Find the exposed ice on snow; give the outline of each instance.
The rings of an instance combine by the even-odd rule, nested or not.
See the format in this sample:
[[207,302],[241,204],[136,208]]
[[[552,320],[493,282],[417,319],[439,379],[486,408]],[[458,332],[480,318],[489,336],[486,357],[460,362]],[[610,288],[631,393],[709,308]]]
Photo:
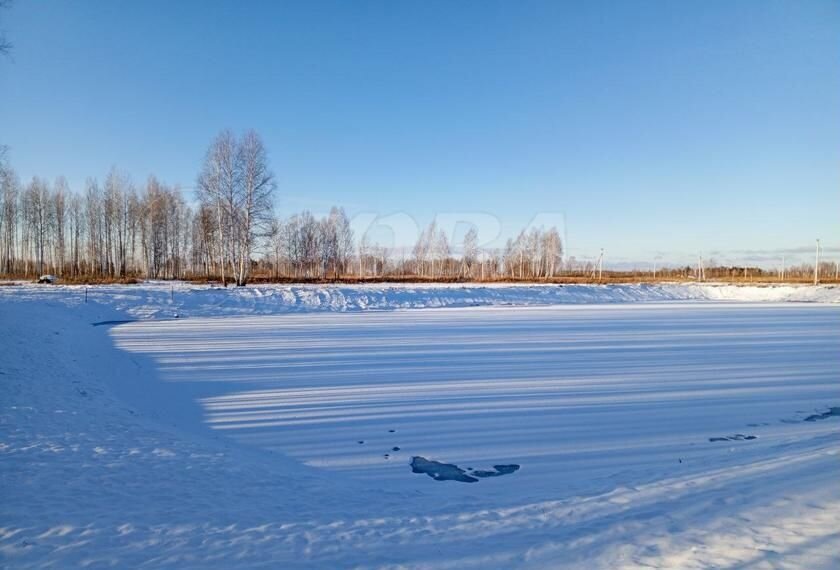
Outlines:
[[110,320],[100,321],[92,323],[92,326],[96,327],[99,326],[111,326],[129,323],[137,321],[134,319],[130,319],[128,320]]
[[520,465],[516,464],[503,464],[501,465],[494,465],[492,470],[472,470],[470,474],[476,477],[481,478],[497,477],[500,476],[514,473],[520,469]]
[[449,464],[427,459],[420,456],[416,456],[412,458],[410,465],[413,473],[421,474],[425,474],[438,481],[455,481],[467,483],[477,483],[478,479],[467,474],[465,470],[453,464]]
[[510,464],[494,465],[492,470],[474,470],[470,467],[465,470],[453,464],[449,464],[425,458],[421,456],[414,456],[410,464],[413,473],[424,474],[438,481],[455,481],[467,483],[473,483],[477,482],[482,478],[491,478],[511,474],[520,469],[520,466],[516,464]]
[[836,417],[840,416],[840,407],[831,407],[825,412],[811,415],[805,418],[804,421],[812,422],[814,421],[823,420],[832,417]]
[[738,441],[746,441],[753,440],[757,439],[757,436],[751,435],[735,434],[730,436],[712,437],[708,438],[710,442]]

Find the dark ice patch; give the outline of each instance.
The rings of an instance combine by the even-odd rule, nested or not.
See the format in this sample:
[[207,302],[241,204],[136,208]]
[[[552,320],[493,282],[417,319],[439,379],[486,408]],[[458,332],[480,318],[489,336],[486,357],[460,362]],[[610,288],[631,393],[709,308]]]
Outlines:
[[101,321],[93,323],[92,324],[93,327],[102,326],[117,325],[131,323],[137,320],[107,320],[105,321]]
[[835,416],[840,416],[840,407],[831,407],[825,412],[811,415],[805,418],[804,421],[812,422],[826,419]]
[[413,473],[424,474],[438,481],[456,481],[468,483],[473,483],[478,482],[478,479],[467,474],[466,471],[453,464],[448,464],[424,458],[419,456],[414,456],[410,463]]
[[484,470],[476,470],[472,471],[471,475],[476,477],[483,478],[496,477],[513,473],[521,467],[517,464],[510,464],[506,465],[493,465],[494,471]]
[[513,473],[521,467],[517,464],[499,465],[494,465],[492,471],[488,470],[474,470],[469,473],[456,465],[452,464],[448,464],[424,458],[419,456],[414,456],[410,463],[413,473],[424,474],[438,481],[457,481],[467,483],[471,483],[478,482],[480,478],[496,477]]
[[717,437],[713,437],[709,438],[710,442],[739,441],[753,440],[757,439],[757,436],[751,435],[735,434],[731,436]]

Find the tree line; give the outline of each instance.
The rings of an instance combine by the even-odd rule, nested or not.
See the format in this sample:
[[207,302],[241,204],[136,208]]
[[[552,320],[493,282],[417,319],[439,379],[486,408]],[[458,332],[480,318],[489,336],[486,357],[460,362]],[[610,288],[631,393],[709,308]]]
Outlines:
[[[450,235],[433,221],[422,231],[413,247],[390,248],[371,242],[367,235],[355,236],[346,212],[335,206],[322,218],[305,211],[283,219],[274,214],[274,196],[277,186],[262,139],[254,130],[239,136],[224,130],[210,143],[191,194],[151,176],[139,187],[114,167],[101,182],[89,177],[81,190],[73,192],[63,176],[51,182],[36,176],[23,185],[10,164],[8,148],[0,146],[0,276],[32,278],[48,272],[71,281],[149,279],[197,279],[242,285],[254,280],[416,279],[423,280],[512,280],[595,279],[599,273],[593,260],[577,261],[572,257],[564,258],[563,243],[557,228],[530,228],[497,249],[481,248],[476,228],[469,229],[457,245],[450,244]],[[710,263],[702,275],[707,279],[771,279],[774,272],[756,267],[720,267]],[[697,280],[697,267],[661,267],[653,277]],[[813,266],[799,265],[786,268],[786,279],[805,279],[813,273]],[[823,262],[820,273],[824,279],[837,279],[837,263]],[[633,277],[645,278],[645,272],[633,271]]]
[[433,222],[421,234],[409,255],[372,243],[364,234],[357,243],[347,212],[336,206],[320,219],[307,210],[283,220],[274,214],[273,203],[277,185],[261,137],[251,130],[238,137],[228,130],[221,132],[209,146],[198,175],[193,200],[188,202],[182,189],[151,176],[138,187],[123,173],[113,167],[102,182],[89,177],[82,192],[72,192],[64,176],[51,182],[36,176],[23,185],[10,165],[7,147],[0,147],[0,274],[9,277],[32,277],[50,273],[69,280],[146,278],[157,279],[205,279],[245,285],[254,275],[262,279],[318,279],[413,277],[424,279],[533,279],[554,277],[562,264],[562,243],[557,229],[524,231],[502,251],[480,250],[476,229],[468,230],[460,247],[451,248],[447,234]]

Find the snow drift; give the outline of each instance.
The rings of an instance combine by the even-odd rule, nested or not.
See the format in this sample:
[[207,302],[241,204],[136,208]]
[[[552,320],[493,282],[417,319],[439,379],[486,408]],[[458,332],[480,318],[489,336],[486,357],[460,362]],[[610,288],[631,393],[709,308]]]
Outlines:
[[146,318],[182,316],[267,315],[291,312],[385,310],[508,305],[523,306],[540,306],[574,304],[641,303],[700,300],[752,302],[803,302],[840,303],[840,286],[742,286],[707,284],[565,285],[457,284],[385,284],[342,286],[308,285],[265,285],[225,288],[176,282],[146,282],[138,285],[80,286],[46,286],[26,285],[0,288],[0,297],[7,295],[74,305],[85,301],[107,305],[135,318]]

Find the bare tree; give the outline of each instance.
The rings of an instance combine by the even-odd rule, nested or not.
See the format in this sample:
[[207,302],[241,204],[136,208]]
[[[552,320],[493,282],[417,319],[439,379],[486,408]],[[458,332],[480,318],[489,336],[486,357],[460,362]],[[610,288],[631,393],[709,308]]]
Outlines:
[[319,242],[319,224],[310,211],[304,211],[299,217],[299,221],[297,245],[299,249],[299,254],[303,267],[303,273],[305,277],[312,277],[317,275],[313,273],[313,269],[320,268],[321,265],[318,258]]
[[422,277],[426,274],[426,269],[427,261],[431,259],[431,274],[434,275],[434,243],[437,233],[437,227],[435,221],[432,221],[428,227],[422,231],[413,249],[413,255],[415,259],[415,273]]
[[[436,235],[432,234],[433,238],[433,244],[434,258],[439,259],[439,272],[438,277],[444,277],[446,274],[446,269],[450,254],[450,249],[447,236],[444,230],[440,229]],[[435,277],[434,272],[433,273],[432,277]]]
[[28,235],[32,240],[31,244],[37,261],[36,270],[38,274],[44,273],[45,253],[48,249],[48,242],[52,218],[51,213],[49,189],[47,183],[35,176],[26,189],[26,212]]
[[552,227],[547,231],[542,234],[541,241],[542,247],[541,247],[544,259],[543,263],[545,272],[544,277],[551,278],[556,275],[556,271],[562,260],[563,250],[563,245],[558,231],[556,227]]
[[368,266],[366,263],[366,258],[370,257],[371,245],[367,232],[361,238],[359,244],[359,277],[363,278],[367,275],[366,270]]
[[332,207],[330,215],[335,228],[336,242],[336,256],[338,267],[337,276],[343,276],[347,270],[347,265],[353,254],[354,235],[348,218],[343,208],[338,208]]
[[105,274],[105,267],[102,241],[102,194],[96,180],[89,178],[86,183],[85,206],[85,214],[87,234],[87,271],[97,275]]
[[70,198],[69,207],[69,227],[70,245],[71,267],[70,271],[71,275],[75,276],[81,273],[82,249],[82,242],[85,230],[84,206],[80,196],[75,194]]
[[69,191],[69,188],[66,180],[63,176],[59,176],[56,180],[52,200],[52,214],[54,225],[54,239],[53,243],[55,252],[54,257],[54,271],[59,275],[63,274],[65,269],[66,237],[66,231],[67,211],[66,202]]
[[9,165],[7,157],[8,153],[7,147],[0,145],[0,271],[7,274],[12,273],[14,268],[18,215],[19,185],[16,175]]
[[475,228],[471,227],[466,233],[464,238],[462,258],[462,274],[471,278],[473,277],[473,267],[478,255],[478,234]]
[[218,256],[222,282],[226,287],[225,272],[225,265],[230,262],[233,267],[231,252],[235,247],[233,240],[237,237],[234,228],[234,217],[237,207],[236,200],[239,175],[235,137],[231,131],[225,130],[220,133],[208,149],[203,167],[197,182],[197,194],[202,203],[215,208],[218,231]]
[[246,284],[254,245],[258,237],[267,235],[272,218],[273,194],[276,187],[273,174],[269,168],[265,149],[262,141],[256,131],[250,130],[243,135],[237,149],[238,184],[235,193],[237,197],[234,203],[239,205],[239,210],[234,217],[238,222],[238,233],[239,237],[237,285],[242,286]]

